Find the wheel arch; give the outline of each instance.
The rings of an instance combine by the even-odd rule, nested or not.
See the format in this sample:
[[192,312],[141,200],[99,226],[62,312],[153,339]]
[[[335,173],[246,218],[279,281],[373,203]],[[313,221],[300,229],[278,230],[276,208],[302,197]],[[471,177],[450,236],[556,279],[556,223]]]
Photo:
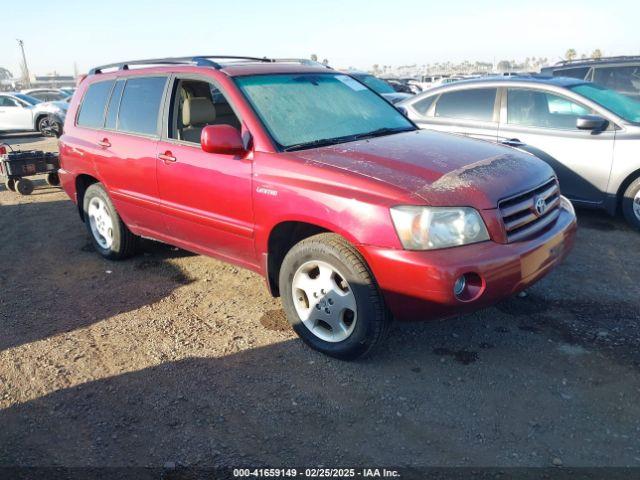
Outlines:
[[266,247],[266,260],[265,264],[267,285],[271,294],[275,297],[280,296],[278,280],[281,266],[285,256],[293,246],[304,239],[320,233],[340,233],[319,224],[302,221],[292,220],[287,220],[274,225],[269,234]]
[[45,112],[40,112],[42,113],[37,114],[34,119],[34,130],[37,131],[38,131],[38,126],[41,119],[46,118],[49,114]]
[[617,209],[621,209],[624,196],[624,194],[631,183],[635,181],[636,179],[640,178],[640,169],[637,169],[628,175],[621,183],[617,191],[615,204]]
[[90,175],[86,174],[80,174],[76,176],[75,181],[76,195],[78,212],[82,221],[85,222],[83,206],[84,199],[84,195],[88,187],[93,184],[100,183],[98,179]]

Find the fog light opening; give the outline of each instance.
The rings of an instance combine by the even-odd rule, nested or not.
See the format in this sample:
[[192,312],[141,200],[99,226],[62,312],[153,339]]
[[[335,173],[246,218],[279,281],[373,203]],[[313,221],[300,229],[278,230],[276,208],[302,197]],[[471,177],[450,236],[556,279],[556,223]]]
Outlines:
[[453,286],[453,291],[455,296],[459,301],[466,302],[473,301],[480,297],[485,287],[485,283],[481,276],[474,272],[467,272],[456,279]]

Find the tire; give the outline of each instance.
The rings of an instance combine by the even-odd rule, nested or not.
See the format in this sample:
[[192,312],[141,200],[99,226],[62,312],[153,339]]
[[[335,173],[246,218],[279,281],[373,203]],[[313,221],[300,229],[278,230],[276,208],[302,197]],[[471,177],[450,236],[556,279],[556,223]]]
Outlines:
[[16,191],[22,195],[30,195],[34,189],[34,185],[32,181],[27,178],[20,178],[15,181],[15,187]]
[[640,230],[640,178],[637,178],[629,185],[624,194],[622,201],[622,207],[623,213],[628,223],[635,229]]
[[[299,337],[310,347],[332,357],[344,360],[352,360],[369,354],[385,340],[389,330],[391,318],[375,280],[362,256],[346,239],[336,234],[326,233],[310,237],[294,245],[284,258],[279,275],[279,284],[284,309],[290,324]],[[321,290],[322,284],[329,287]]]
[[14,192],[16,191],[15,180],[10,178],[5,181],[5,186],[7,189],[8,190]]
[[58,119],[50,115],[48,115],[38,120],[37,130],[44,136],[53,136],[59,138],[62,134],[63,125]]
[[104,188],[100,183],[94,183],[88,187],[84,194],[83,205],[84,218],[86,227],[91,237],[95,249],[104,257],[111,260],[119,260],[132,256],[136,252],[138,237],[132,233],[122,221]]
[[48,185],[53,186],[59,186],[60,184],[60,180],[58,174],[54,172],[52,172],[47,174],[46,181]]

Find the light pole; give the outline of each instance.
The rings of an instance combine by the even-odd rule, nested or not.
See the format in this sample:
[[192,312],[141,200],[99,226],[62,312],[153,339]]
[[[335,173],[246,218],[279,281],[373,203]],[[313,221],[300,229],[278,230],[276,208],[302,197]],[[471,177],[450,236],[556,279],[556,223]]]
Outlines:
[[23,40],[17,39],[18,44],[21,50],[22,57],[23,63],[23,73],[25,77],[26,85],[29,89],[31,87],[30,76],[26,59],[26,57],[24,49],[24,44]]

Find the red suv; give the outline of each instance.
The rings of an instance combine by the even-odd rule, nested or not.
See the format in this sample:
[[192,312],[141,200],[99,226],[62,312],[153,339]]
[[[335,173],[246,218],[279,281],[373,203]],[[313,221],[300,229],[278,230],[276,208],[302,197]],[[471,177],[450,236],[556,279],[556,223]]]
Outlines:
[[138,237],[148,237],[236,264],[262,274],[272,295],[280,295],[293,330],[309,345],[331,356],[350,359],[367,353],[383,340],[392,319],[432,319],[484,307],[528,287],[561,261],[573,244],[576,222],[572,205],[560,195],[555,174],[547,164],[519,151],[475,139],[421,130],[382,97],[351,76],[309,62],[240,57],[190,57],[118,63],[92,69],[73,96],[60,146],[62,186],[76,203],[98,252],[108,259],[122,259],[134,253]]

